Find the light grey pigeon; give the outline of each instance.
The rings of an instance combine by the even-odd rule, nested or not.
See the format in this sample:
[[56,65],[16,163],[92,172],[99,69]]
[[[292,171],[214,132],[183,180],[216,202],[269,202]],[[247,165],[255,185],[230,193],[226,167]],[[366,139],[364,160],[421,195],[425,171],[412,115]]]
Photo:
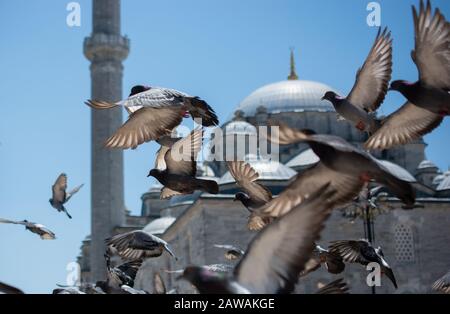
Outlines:
[[84,184],[79,185],[72,190],[66,193],[67,187],[67,176],[65,173],[61,173],[56,180],[52,188],[52,197],[49,201],[52,207],[58,210],[58,212],[65,212],[67,216],[71,219],[72,217],[68,212],[64,205],[64,204],[68,202],[71,197],[75,194],[82,188]]
[[413,83],[402,80],[393,81],[390,86],[390,90],[398,91],[407,99],[406,103],[396,111],[382,120],[382,127],[366,141],[365,147],[369,149],[387,149],[394,146],[409,143],[432,131],[440,125],[444,117],[450,115],[450,24],[437,8],[433,16],[429,0],[425,8],[422,0],[420,1],[419,15],[413,5],[413,13],[415,33],[415,48],[410,55],[418,68],[419,80]]
[[357,129],[371,133],[375,132],[379,128],[380,122],[376,117],[376,111],[384,100],[386,94],[388,89],[388,85],[391,78],[392,68],[392,40],[390,32],[385,28],[382,33],[380,28],[376,37],[373,45],[362,67],[358,70],[355,83],[351,91],[347,97],[342,97],[331,91],[326,92],[322,99],[330,101],[339,115],[353,124]]
[[214,111],[205,101],[176,90],[166,88],[137,85],[132,88],[128,98],[116,103],[110,103],[103,101],[93,100],[89,100],[85,103],[92,108],[97,109],[108,109],[120,106],[125,107],[130,114],[128,120],[107,140],[105,145],[110,148],[135,149],[138,145],[152,140],[156,140],[165,135],[169,135],[172,130],[182,122],[183,117],[187,117],[189,113],[196,120],[206,127],[218,125],[218,119]]
[[25,229],[40,236],[41,239],[46,240],[51,240],[56,239],[56,238],[55,234],[46,227],[44,225],[31,222],[27,221],[28,220],[18,221],[14,221],[3,219],[0,218],[0,223],[18,224],[26,226],[25,227]]

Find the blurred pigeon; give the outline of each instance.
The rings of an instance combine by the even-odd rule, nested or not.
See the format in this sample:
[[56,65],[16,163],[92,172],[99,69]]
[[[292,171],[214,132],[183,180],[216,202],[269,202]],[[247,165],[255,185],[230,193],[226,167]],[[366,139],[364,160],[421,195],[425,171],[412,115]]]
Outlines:
[[181,123],[183,118],[190,114],[195,120],[200,122],[204,126],[213,126],[218,125],[218,119],[213,109],[204,101],[197,97],[190,96],[177,90],[159,87],[152,87],[137,85],[132,88],[128,98],[116,103],[111,103],[103,101],[89,100],[85,103],[89,106],[96,109],[109,109],[118,106],[124,106],[130,114],[128,119],[106,142],[106,147],[113,148],[134,149],[139,145],[145,142],[158,139],[163,136],[167,135],[177,126]]
[[60,212],[64,211],[69,218],[72,218],[70,214],[69,214],[64,206],[65,203],[69,201],[70,198],[82,188],[84,184],[79,185],[69,192],[66,192],[67,186],[67,176],[65,173],[61,173],[56,180],[55,184],[52,187],[52,197],[49,201],[52,207],[56,209]]
[[357,197],[366,182],[373,180],[386,186],[408,206],[412,206],[415,201],[415,192],[410,182],[400,179],[380,162],[367,152],[350,144],[340,137],[331,135],[316,135],[310,130],[301,131],[291,128],[280,122],[278,128],[272,128],[272,134],[268,139],[279,144],[292,144],[300,142],[306,142],[320,159],[318,163],[299,174],[285,189],[279,196],[258,210],[264,214],[277,217],[285,213],[292,207],[300,203],[320,186],[328,181],[337,192],[333,201],[337,205],[345,204]]
[[224,249],[226,250],[225,254],[225,258],[228,260],[235,260],[240,258],[245,254],[244,250],[232,245],[223,245],[215,244],[214,247]]
[[324,265],[327,271],[332,274],[338,274],[344,271],[345,265],[342,259],[339,255],[329,252],[329,250],[325,249],[318,245],[316,245],[314,249],[311,257],[306,264],[304,270],[300,274],[300,276],[305,276],[310,273],[318,269],[322,265]]
[[119,256],[128,260],[134,260],[161,256],[165,249],[172,257],[176,258],[169,246],[167,242],[161,239],[156,236],[141,230],[136,230],[116,235],[105,240],[106,245],[110,246],[116,249]]
[[413,13],[415,33],[415,48],[410,55],[418,68],[419,80],[414,83],[401,80],[392,81],[389,89],[400,92],[408,101],[400,108],[382,121],[382,127],[372,136],[368,140],[365,145],[369,149],[387,149],[393,146],[409,143],[430,132],[440,125],[444,117],[450,114],[450,24],[437,8],[433,16],[430,1],[427,2],[426,8],[421,0],[419,14],[413,5]]
[[166,287],[163,280],[161,276],[157,271],[155,274],[154,272],[153,283],[153,294],[166,294],[167,292]]
[[334,192],[327,191],[329,185],[327,184],[316,192],[306,201],[293,209],[287,214],[270,224],[256,235],[250,244],[244,256],[235,268],[232,277],[226,276],[212,272],[200,266],[188,266],[179,278],[187,280],[197,288],[200,293],[240,294],[244,293],[263,294],[286,293],[292,292],[299,277],[314,248],[314,243],[319,237],[325,221],[331,212],[332,205],[328,201]]
[[449,272],[443,276],[436,281],[434,283],[432,287],[433,290],[445,293],[446,294],[450,294],[450,272]]
[[56,239],[56,238],[55,234],[46,227],[44,225],[31,222],[27,221],[28,220],[18,221],[14,221],[3,219],[0,218],[0,223],[20,224],[25,226],[25,229],[31,231],[31,232],[39,235],[41,239],[46,240],[51,240]]
[[150,294],[147,291],[135,289],[127,285],[123,285],[122,284],[121,289],[124,294]]
[[392,44],[391,33],[385,28],[382,33],[380,27],[374,43],[362,67],[358,71],[356,77],[356,81],[349,95],[345,98],[338,95],[332,91],[326,92],[322,99],[330,101],[333,105],[339,115],[355,125],[357,129],[371,133],[375,132],[379,127],[379,120],[376,119],[375,112],[379,107],[383,101],[387,92],[392,70]]
[[68,287],[66,288],[57,288],[52,291],[52,294],[87,294],[81,290],[77,287]]
[[2,282],[0,282],[0,294],[23,294],[25,293],[21,290],[17,288]]
[[[207,265],[198,266],[200,267],[204,270],[209,272],[216,273],[226,274],[231,272],[234,268],[234,266],[227,264],[211,264]],[[184,271],[184,269],[178,269],[176,270],[165,270],[166,273],[175,273],[182,274]]]
[[346,282],[341,278],[338,279],[320,288],[316,293],[317,294],[348,294],[349,288]]
[[219,189],[216,181],[210,180],[198,179],[195,177],[197,170],[197,164],[196,160],[202,144],[203,130],[197,127],[186,137],[178,141],[164,154],[164,160],[167,168],[163,170],[155,169],[150,170],[148,176],[153,176],[164,186],[161,192],[161,199],[169,198],[175,195],[184,194],[191,194],[196,190],[200,190],[217,195]]
[[109,285],[118,288],[124,285],[131,286],[129,287],[134,287],[134,281],[138,271],[142,264],[143,260],[139,259],[133,260],[122,264],[116,267],[112,267],[109,255],[105,254],[106,263],[107,269],[107,281]]
[[353,263],[357,263],[361,264],[365,266],[372,262],[377,262],[381,269],[381,272],[385,274],[391,281],[397,290],[397,285],[395,277],[393,272],[391,268],[388,263],[387,263],[381,250],[381,247],[375,248],[366,240],[340,240],[330,242],[329,250],[333,253],[340,255],[345,262]]
[[255,182],[259,177],[259,174],[251,166],[251,165],[243,161],[228,161],[227,165],[231,175],[236,180],[236,184],[245,192],[239,192],[235,194],[235,201],[238,200],[251,212],[247,226],[251,230],[255,231],[259,230],[272,221],[270,217],[260,215],[253,209],[263,206],[272,199],[272,193],[267,187],[259,183]]

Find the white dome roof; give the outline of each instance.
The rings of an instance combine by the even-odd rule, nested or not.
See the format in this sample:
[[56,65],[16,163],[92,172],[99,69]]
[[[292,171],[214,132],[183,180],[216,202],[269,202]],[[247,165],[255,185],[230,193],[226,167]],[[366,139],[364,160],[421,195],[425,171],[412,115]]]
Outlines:
[[432,184],[436,186],[440,184],[445,178],[445,175],[444,174],[440,174],[435,177],[434,178],[432,182]]
[[318,82],[303,80],[286,80],[264,86],[254,91],[240,103],[236,110],[241,110],[247,116],[254,116],[258,107],[263,106],[266,108],[268,113],[291,112],[314,111],[335,111],[331,103],[321,99],[327,91],[336,91],[332,88],[322,83]]
[[385,160],[377,160],[394,175],[398,178],[408,182],[417,182],[417,181],[414,176],[407,171],[407,170],[400,166],[392,162]]
[[[261,159],[254,155],[247,155],[244,160],[249,163],[255,170],[259,175],[259,180],[275,180],[279,181],[284,180],[288,180],[292,177],[297,174],[294,170],[284,165],[279,162],[272,160],[265,159]],[[235,182],[234,178],[232,176],[228,170],[219,180],[219,185]]]
[[257,135],[257,132],[256,127],[249,123],[245,121],[230,121],[225,127],[225,133],[228,134],[232,134]]
[[154,220],[152,221],[143,228],[143,231],[147,232],[151,234],[160,234],[164,233],[167,228],[176,220],[176,218],[171,216],[165,216],[167,217],[162,217]]
[[320,160],[318,156],[314,153],[312,149],[307,149],[296,156],[286,163],[286,167],[287,166],[291,168],[305,166],[311,165],[316,163]]
[[443,175],[444,177],[437,187],[436,186],[436,190],[440,191],[443,190],[449,190],[450,188],[450,171],[446,171]]
[[435,168],[437,168],[437,166],[431,161],[427,160],[423,160],[418,166],[417,169]]

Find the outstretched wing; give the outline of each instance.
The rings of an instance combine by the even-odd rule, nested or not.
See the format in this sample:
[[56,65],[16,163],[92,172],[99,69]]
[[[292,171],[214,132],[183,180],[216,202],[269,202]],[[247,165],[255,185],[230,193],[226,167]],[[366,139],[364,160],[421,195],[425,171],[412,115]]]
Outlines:
[[356,77],[356,81],[348,97],[349,102],[353,105],[365,110],[369,112],[376,111],[383,101],[387,92],[389,82],[391,78],[392,70],[392,41],[391,34],[386,27],[381,34],[381,28],[380,27],[374,43],[363,65],[359,70]]
[[330,242],[329,249],[330,253],[336,254],[342,257],[345,262],[354,263],[364,263],[367,261],[361,252],[367,247],[370,246],[368,242],[364,240],[341,240],[335,241]]
[[195,176],[196,174],[196,162],[197,156],[200,150],[202,145],[203,134],[204,130],[200,128],[196,128],[187,136],[176,142],[171,148],[165,155],[165,162],[169,173],[173,174]]
[[66,200],[67,179],[67,175],[65,173],[61,173],[56,180],[53,186],[52,187],[52,196],[53,200],[60,203],[64,203]]
[[163,280],[160,274],[156,272],[154,275],[153,280],[153,294],[166,294],[166,288]]
[[235,269],[235,276],[238,283],[253,293],[265,294],[288,293],[292,291],[299,277],[300,272],[304,269],[306,263],[309,259],[315,246],[315,241],[319,239],[321,231],[324,227],[324,223],[331,211],[331,205],[328,201],[335,191],[327,191],[329,184],[321,188],[302,204],[292,209],[288,214],[273,222],[255,236],[250,244],[244,256]]
[[74,188],[66,194],[66,202],[75,194],[85,185],[83,184],[80,185]]

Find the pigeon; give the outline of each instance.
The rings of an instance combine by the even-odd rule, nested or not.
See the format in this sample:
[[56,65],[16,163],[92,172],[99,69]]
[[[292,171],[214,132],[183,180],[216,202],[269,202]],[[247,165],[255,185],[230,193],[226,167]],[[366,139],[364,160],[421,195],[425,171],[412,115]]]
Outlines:
[[396,111],[383,120],[381,128],[370,137],[365,144],[366,149],[387,149],[394,146],[409,143],[432,131],[440,125],[444,117],[450,115],[450,24],[437,8],[433,16],[431,4],[427,2],[426,9],[422,0],[420,1],[419,15],[413,5],[413,14],[415,33],[415,48],[410,55],[418,68],[419,80],[413,83],[402,80],[393,81],[388,90],[398,91],[407,99],[406,103]]
[[143,260],[139,259],[133,260],[122,264],[116,267],[111,267],[110,256],[106,254],[105,255],[107,270],[107,281],[109,285],[118,288],[124,285],[131,286],[129,287],[134,287],[134,281],[138,271],[142,264]]
[[201,148],[203,133],[203,129],[196,128],[186,137],[178,141],[164,154],[164,160],[167,168],[163,170],[157,169],[150,170],[148,176],[153,176],[164,186],[161,191],[161,199],[166,199],[175,195],[186,194],[191,194],[196,190],[201,190],[212,194],[216,194],[220,191],[217,182],[213,180],[199,179],[195,177],[197,170],[197,165],[196,161],[198,153]]
[[354,124],[357,129],[371,133],[375,132],[379,127],[380,122],[376,117],[376,111],[384,100],[388,89],[388,85],[391,78],[392,70],[392,41],[391,34],[385,27],[382,33],[380,27],[374,43],[362,67],[358,71],[356,77],[356,81],[349,95],[345,98],[338,95],[332,91],[327,91],[321,99],[330,101],[339,115],[346,120]]
[[52,291],[52,294],[87,294],[81,290],[77,287],[67,287],[65,288],[57,288]]
[[240,258],[245,254],[244,250],[232,245],[223,245],[215,244],[214,247],[227,250],[226,251],[225,254],[225,258],[228,260],[235,260]]
[[336,254],[340,255],[345,262],[353,263],[357,263],[361,264],[365,266],[372,262],[378,263],[381,269],[381,273],[384,273],[391,281],[396,289],[398,288],[394,274],[390,266],[386,261],[382,252],[381,247],[375,248],[366,240],[340,240],[331,242],[329,248],[330,252]]
[[169,246],[167,242],[156,236],[141,230],[136,230],[116,235],[105,240],[106,245],[114,248],[119,256],[127,260],[134,260],[155,257],[159,257],[165,250],[172,256],[177,259]]
[[23,294],[25,293],[21,290],[17,288],[2,282],[0,282],[0,294]]
[[269,217],[260,215],[254,209],[262,206],[272,200],[272,193],[267,187],[259,183],[255,182],[259,177],[259,174],[251,166],[251,165],[243,161],[228,161],[227,165],[231,175],[235,179],[238,186],[243,189],[244,192],[239,192],[235,194],[235,201],[238,200],[246,207],[250,214],[247,226],[249,230],[256,231],[260,230],[273,220]]
[[204,126],[208,127],[218,125],[218,119],[213,109],[203,100],[198,97],[190,96],[177,90],[160,87],[152,87],[137,85],[131,89],[131,93],[127,99],[115,103],[111,103],[103,101],[91,100],[86,101],[87,105],[95,109],[108,109],[119,106],[125,107],[130,115],[128,119],[105,143],[106,147],[110,148],[135,149],[139,145],[159,138],[169,134],[177,126],[181,123],[183,118],[190,114],[197,121]]
[[432,289],[436,291],[442,292],[446,294],[450,294],[450,271],[434,282],[432,286]]
[[[54,294],[81,294],[83,293],[78,293],[77,290],[82,292],[85,294],[105,294],[105,292],[100,288],[93,284],[89,283],[82,283],[79,285],[70,285],[72,286],[57,284],[57,286],[61,289],[55,289],[53,290]],[[69,289],[69,291],[64,291],[65,289]]]
[[318,245],[316,245],[314,249],[311,257],[306,264],[304,270],[300,274],[301,277],[305,276],[310,273],[318,269],[322,265],[324,265],[327,271],[332,274],[338,274],[344,271],[345,265],[342,259],[339,255],[329,252],[329,250],[325,249]]
[[294,208],[285,215],[267,226],[254,237],[243,257],[234,269],[232,276],[214,273],[200,266],[188,266],[177,279],[185,279],[195,286],[200,293],[239,294],[279,294],[292,292],[299,277],[314,248],[314,243],[319,237],[325,221],[330,215],[332,204],[327,201],[335,191],[328,190],[330,184],[326,184],[306,201],[300,205]]
[[27,221],[28,220],[18,221],[14,221],[3,219],[0,218],[0,223],[20,224],[25,226],[25,229],[40,236],[41,239],[46,240],[52,240],[56,239],[56,238],[55,234],[46,227],[44,225],[31,222]]
[[153,283],[153,294],[167,294],[166,286],[165,285],[163,280],[161,276],[157,271],[155,274],[154,272]]
[[299,131],[279,122],[279,128],[272,127],[272,134],[267,138],[272,142],[280,144],[291,144],[299,142],[306,142],[320,159],[318,163],[297,175],[293,181],[276,198],[257,210],[262,214],[277,217],[284,214],[291,208],[300,203],[319,187],[328,181],[336,191],[334,202],[336,206],[344,204],[356,198],[366,182],[373,180],[386,186],[406,204],[407,209],[415,203],[415,192],[410,182],[405,181],[397,177],[379,161],[367,152],[350,144],[340,137],[331,135],[317,135],[311,130]]
[[346,282],[341,278],[338,279],[324,286],[317,291],[316,294],[348,294],[349,288]]
[[122,285],[121,288],[122,294],[150,294],[147,291],[135,289],[131,287],[126,285]]
[[[226,274],[231,272],[235,268],[231,265],[227,264],[211,264],[207,265],[199,266],[204,270],[213,273],[217,273]],[[165,270],[165,272],[170,273],[175,273],[182,274],[184,271],[184,269],[179,269],[175,270]]]
[[61,173],[56,180],[56,181],[52,187],[52,197],[49,201],[52,207],[58,210],[58,212],[64,211],[70,219],[72,218],[64,206],[64,204],[68,202],[70,198],[82,188],[84,184],[79,185],[69,192],[66,192],[67,186],[67,176],[65,173]]

